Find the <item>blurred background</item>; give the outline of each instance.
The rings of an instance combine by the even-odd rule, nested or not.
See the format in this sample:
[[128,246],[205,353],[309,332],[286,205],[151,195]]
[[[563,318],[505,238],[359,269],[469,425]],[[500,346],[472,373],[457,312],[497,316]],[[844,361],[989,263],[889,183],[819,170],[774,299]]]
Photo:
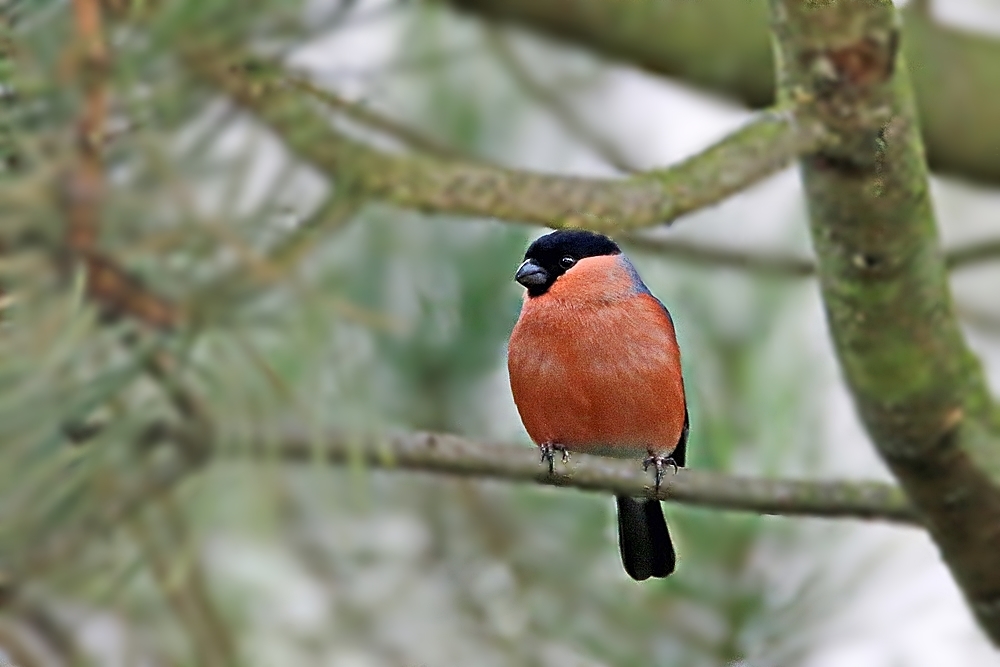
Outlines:
[[[427,151],[545,172],[605,177],[675,163],[727,134],[751,116],[740,104],[572,46],[438,3],[397,0],[149,0],[132,16],[125,1],[105,1],[100,23],[89,22],[85,1],[0,1],[0,158],[0,659],[16,665],[226,665],[364,667],[441,667],[454,665],[897,666],[1000,664],[970,616],[930,540],[919,530],[873,523],[770,517],[666,506],[680,556],[677,575],[636,584],[620,570],[609,496],[307,461],[291,465],[267,454],[268,438],[290,424],[308,431],[431,430],[530,447],[509,395],[503,353],[521,301],[512,275],[538,228],[409,212],[359,198],[348,179],[336,183],[288,149],[285,139],[211,86],[180,54],[190,39],[281,61],[314,89],[297,91],[343,132],[389,151]],[[859,425],[834,360],[816,285],[810,278],[749,271],[636,248],[628,250],[648,285],[670,308],[679,331],[692,416],[689,467],[773,477],[890,479]],[[656,235],[751,253],[809,258],[804,204],[794,169]],[[956,270],[952,285],[967,337],[1000,391],[1000,309],[995,298],[1000,262]],[[937,176],[932,186],[945,247],[997,237],[1000,190]],[[959,30],[1000,36],[1000,3],[993,0],[935,2],[933,19]],[[210,433],[177,448],[149,425],[177,418]],[[195,470],[153,466],[179,459]]]

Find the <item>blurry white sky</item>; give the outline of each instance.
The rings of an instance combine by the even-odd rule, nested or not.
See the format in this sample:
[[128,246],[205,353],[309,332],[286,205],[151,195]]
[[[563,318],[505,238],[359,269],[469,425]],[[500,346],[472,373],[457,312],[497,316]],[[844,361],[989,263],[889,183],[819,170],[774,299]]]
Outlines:
[[[888,665],[939,667],[946,665],[1000,665],[1000,656],[992,650],[974,624],[935,548],[920,531],[859,523],[844,526],[851,536],[842,560],[845,571],[866,565],[866,555],[878,550],[891,550],[891,557],[848,607],[831,611],[831,626],[809,661],[807,667],[880,667]],[[639,165],[670,164],[701,149],[747,120],[748,112],[628,67],[609,68],[601,84],[577,96],[576,102],[583,115],[615,141]],[[809,251],[804,225],[804,207],[796,173],[791,170],[714,208],[683,219],[667,233],[737,246]],[[829,454],[825,469],[830,476],[889,477],[860,427],[836,369],[817,292],[813,288],[809,303],[798,311],[815,349],[813,357],[827,368],[825,449]],[[295,53],[292,62],[326,81],[331,72],[372,69],[393,58],[393,45],[401,23],[389,18],[344,31]],[[604,175],[613,173],[588,151],[578,145],[540,108],[524,125],[517,140],[503,155],[510,164],[542,170]],[[999,234],[1000,192],[936,179],[933,192],[946,245]],[[950,23],[1000,33],[1000,3],[996,0],[951,0],[936,3],[935,14]],[[998,313],[993,285],[1000,281],[1000,265],[961,272],[953,281],[957,303]],[[985,362],[994,392],[1000,394],[1000,336],[967,327],[968,339]],[[368,99],[374,106],[393,111],[361,78],[336,78],[337,89],[349,96]],[[508,398],[497,418],[501,435],[517,436],[518,419]],[[528,53],[545,47],[530,37],[518,40],[519,49]],[[475,29],[470,25],[465,43],[475,43]],[[498,377],[498,393],[506,395],[505,381]]]

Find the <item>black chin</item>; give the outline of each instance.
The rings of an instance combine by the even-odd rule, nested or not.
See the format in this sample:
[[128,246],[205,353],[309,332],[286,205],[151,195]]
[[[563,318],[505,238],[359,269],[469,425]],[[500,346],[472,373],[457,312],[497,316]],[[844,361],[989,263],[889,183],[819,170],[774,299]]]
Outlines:
[[539,285],[527,286],[527,292],[530,297],[537,297],[542,295],[546,293],[550,287],[552,283],[546,283]]

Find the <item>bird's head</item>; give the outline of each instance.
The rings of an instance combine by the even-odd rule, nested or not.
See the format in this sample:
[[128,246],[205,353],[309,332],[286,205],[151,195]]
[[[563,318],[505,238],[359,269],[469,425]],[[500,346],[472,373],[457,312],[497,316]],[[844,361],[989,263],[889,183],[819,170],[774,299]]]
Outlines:
[[590,257],[620,255],[621,251],[617,244],[606,236],[585,230],[573,229],[555,231],[539,238],[530,245],[525,253],[524,260],[515,274],[515,280],[526,288],[530,297],[536,297],[545,294],[558,278],[572,269],[580,260]]

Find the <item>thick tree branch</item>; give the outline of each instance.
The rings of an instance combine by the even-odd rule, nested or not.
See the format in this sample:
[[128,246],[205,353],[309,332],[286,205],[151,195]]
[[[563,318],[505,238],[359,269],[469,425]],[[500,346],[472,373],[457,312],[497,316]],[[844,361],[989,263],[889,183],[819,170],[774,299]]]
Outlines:
[[[608,494],[619,493],[641,496],[651,495],[651,475],[642,471],[641,463],[574,454],[567,465],[557,464],[556,475],[549,475],[533,447],[481,443],[446,434],[416,433],[365,437],[332,431],[320,439],[298,432],[290,432],[267,441],[216,449],[214,455],[235,461],[248,460],[280,461],[289,464],[321,462],[334,465],[362,463],[368,467],[402,471],[417,471],[520,483],[534,483]],[[668,474],[658,497],[666,501],[718,509],[777,515],[859,519],[918,525],[922,522],[899,488],[883,482],[867,481],[837,482],[773,480],[681,468],[676,475]],[[204,464],[204,459],[173,457],[150,466],[109,502],[102,504],[101,514],[57,534],[47,542],[26,547],[25,553],[0,567],[0,580],[44,572],[76,554],[88,541],[120,525],[139,508],[169,491]],[[180,429],[159,425],[149,429],[152,439],[173,441],[179,450],[208,449],[202,432],[191,428]]]
[[[774,75],[766,3],[723,0],[449,0],[453,6],[491,19],[509,21],[600,51],[606,55],[734,97],[756,108],[774,105]],[[1000,41],[936,24],[925,12],[903,10],[904,32],[903,47],[915,88],[924,141],[931,168],[989,182],[1000,183],[1000,85]]]
[[190,46],[181,53],[190,70],[248,110],[282,136],[289,148],[333,177],[343,179],[359,194],[405,207],[432,212],[494,217],[556,227],[575,226],[610,232],[639,228],[668,222],[681,215],[712,204],[784,168],[793,159],[822,145],[827,137],[816,124],[801,122],[791,110],[766,111],[740,130],[696,156],[676,166],[648,172],[628,179],[599,179],[558,176],[512,170],[426,156],[394,155],[380,152],[334,131],[327,119],[293,93],[282,77],[266,72],[251,76],[245,67],[233,66],[249,59],[224,57],[217,53]]
[[947,284],[947,269],[939,247],[910,84],[900,53],[897,14],[890,0],[843,0],[833,3],[803,3],[798,0],[771,0],[782,64],[781,89],[783,97],[809,101],[814,114],[843,140],[803,159],[801,163],[824,302],[839,360],[863,421],[879,451],[919,511],[984,630],[1000,645],[1000,529],[1000,432],[991,413],[991,402],[980,368],[961,336]]
[[[811,258],[778,253],[766,253],[720,247],[668,237],[656,237],[641,233],[616,234],[617,238],[636,250],[658,253],[663,256],[694,264],[727,267],[767,275],[795,277],[810,277],[816,274],[815,262]],[[327,106],[373,129],[385,133],[410,148],[439,158],[466,161],[478,161],[457,149],[425,135],[416,130],[357,103],[349,101],[317,86],[303,77],[286,77],[287,82],[321,101]],[[946,265],[952,269],[971,267],[1000,259],[1000,239],[968,243],[945,250]],[[634,168],[623,162],[624,158],[616,153],[604,155],[610,163],[625,171],[636,172]],[[572,130],[588,142],[587,129],[581,126]],[[559,107],[558,112],[561,119],[573,113],[569,107]],[[604,154],[605,148],[595,145],[595,150]]]
[[[360,438],[344,433],[329,433],[318,443],[305,434],[289,434],[274,443],[219,452],[224,455],[276,457],[285,462],[306,462],[323,461],[336,465],[360,461],[372,468],[415,470],[512,482],[535,483],[597,492],[653,497],[652,476],[642,470],[640,462],[573,454],[568,464],[556,464],[556,475],[550,475],[533,447],[482,443],[444,434],[422,433],[398,434]],[[882,482],[824,482],[772,480],[681,468],[676,474],[668,474],[658,496],[662,500],[692,505],[776,515],[871,519],[903,523],[918,523],[918,518],[898,488]]]
[[[693,264],[732,268],[767,275],[794,277],[813,277],[816,272],[815,262],[809,257],[726,248],[664,236],[652,236],[640,232],[615,235],[631,248],[641,251],[654,252],[662,256]],[[326,105],[371,128],[385,133],[412,149],[440,158],[476,161],[457,149],[425,135],[414,129],[354,102],[349,101],[317,86],[304,77],[290,78],[286,81],[321,101]],[[1000,239],[971,242],[945,250],[945,262],[949,269],[960,269],[975,266],[1000,259]],[[623,162],[624,158],[616,153],[605,154],[605,148],[598,144],[594,149],[603,154],[608,161],[624,171],[635,172],[634,168]],[[562,100],[551,100],[560,107],[554,111],[563,119],[573,118],[572,123],[580,123],[569,107],[562,106]],[[592,139],[586,136],[587,128],[573,125],[570,130],[588,142]],[[524,85],[539,86],[537,82],[532,81]],[[527,77],[527,71],[519,74]],[[540,89],[533,92],[540,94]]]

